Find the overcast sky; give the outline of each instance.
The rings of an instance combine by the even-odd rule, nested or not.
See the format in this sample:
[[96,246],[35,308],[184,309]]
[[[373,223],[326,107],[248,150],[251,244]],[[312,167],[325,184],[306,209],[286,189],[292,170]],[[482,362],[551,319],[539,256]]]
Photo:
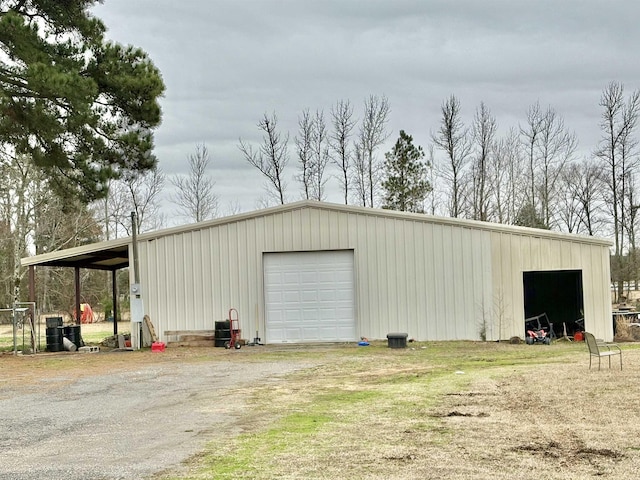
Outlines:
[[[294,146],[298,115],[305,109],[324,109],[326,117],[337,100],[350,100],[360,117],[365,96],[387,95],[391,108],[388,145],[379,152],[380,157],[391,148],[402,128],[426,149],[432,132],[438,128],[441,102],[453,93],[459,98],[466,121],[470,122],[479,103],[483,100],[498,120],[500,133],[524,120],[527,108],[538,100],[543,107],[551,105],[578,136],[581,156],[593,151],[599,139],[600,97],[603,88],[613,80],[623,83],[628,93],[640,87],[639,36],[640,3],[630,0],[387,0],[313,0],[106,0],[93,11],[107,26],[109,39],[143,48],[162,72],[167,91],[162,101],[163,123],[156,133],[156,152],[160,167],[168,176],[186,172],[187,159],[199,142],[207,145],[212,158],[211,172],[221,204],[220,214],[227,214],[233,202],[244,211],[254,210],[265,196],[261,174],[242,159],[237,139],[258,143],[262,136],[256,125],[262,114],[276,112],[281,130],[291,132],[289,175],[297,173]],[[288,182],[288,200],[300,200],[300,186],[291,178]],[[327,201],[341,202],[338,184],[334,180]],[[184,221],[169,218],[168,225]],[[168,203],[165,209],[170,217],[173,212]]]

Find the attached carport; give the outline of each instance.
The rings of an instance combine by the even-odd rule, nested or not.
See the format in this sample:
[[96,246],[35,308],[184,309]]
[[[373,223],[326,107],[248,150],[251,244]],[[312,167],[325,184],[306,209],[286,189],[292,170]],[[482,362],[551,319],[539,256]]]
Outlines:
[[131,244],[131,238],[120,239],[77,247],[66,250],[31,257],[23,258],[21,262],[22,266],[29,268],[29,302],[36,302],[35,279],[35,267],[62,267],[74,269],[75,312],[77,317],[79,316],[82,295],[81,294],[80,269],[90,269],[108,271],[112,273],[112,284],[113,320],[114,335],[118,334],[118,304],[117,271],[129,267],[129,248]]

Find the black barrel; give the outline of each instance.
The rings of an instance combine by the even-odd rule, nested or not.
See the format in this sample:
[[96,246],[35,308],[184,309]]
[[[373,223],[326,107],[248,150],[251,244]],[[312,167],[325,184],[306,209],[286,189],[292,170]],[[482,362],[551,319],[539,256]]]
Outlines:
[[63,327],[46,327],[46,345],[47,351],[52,352],[58,352],[64,350],[63,343]]
[[230,320],[226,320],[224,321],[215,321],[214,344],[215,347],[225,347],[225,344],[231,340]]
[[216,329],[214,338],[217,339],[231,340],[231,331],[230,329],[226,329],[224,330],[217,330]]
[[74,344],[79,348],[84,345],[81,335],[81,325],[70,325],[64,327],[64,337],[66,338]]
[[63,326],[63,318],[61,317],[46,317],[46,325],[47,329],[56,327]]

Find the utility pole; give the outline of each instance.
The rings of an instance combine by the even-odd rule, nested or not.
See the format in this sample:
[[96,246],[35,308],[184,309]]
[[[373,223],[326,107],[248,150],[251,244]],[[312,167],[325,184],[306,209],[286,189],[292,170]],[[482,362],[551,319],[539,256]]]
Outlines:
[[142,323],[144,315],[144,309],[140,281],[137,236],[137,220],[135,212],[131,212],[132,232],[132,246],[134,282],[131,286],[130,291],[131,334],[131,345],[134,350],[140,349],[141,331]]

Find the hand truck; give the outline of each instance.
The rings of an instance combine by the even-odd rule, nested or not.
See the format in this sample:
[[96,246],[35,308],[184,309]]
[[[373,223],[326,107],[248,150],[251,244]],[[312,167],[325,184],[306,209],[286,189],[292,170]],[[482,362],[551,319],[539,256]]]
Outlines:
[[[230,333],[231,337],[229,341],[225,342],[225,348],[228,349],[234,348],[239,350],[241,347],[240,339],[239,316],[238,311],[234,308],[229,309],[229,323]],[[235,315],[233,314],[235,311]]]

